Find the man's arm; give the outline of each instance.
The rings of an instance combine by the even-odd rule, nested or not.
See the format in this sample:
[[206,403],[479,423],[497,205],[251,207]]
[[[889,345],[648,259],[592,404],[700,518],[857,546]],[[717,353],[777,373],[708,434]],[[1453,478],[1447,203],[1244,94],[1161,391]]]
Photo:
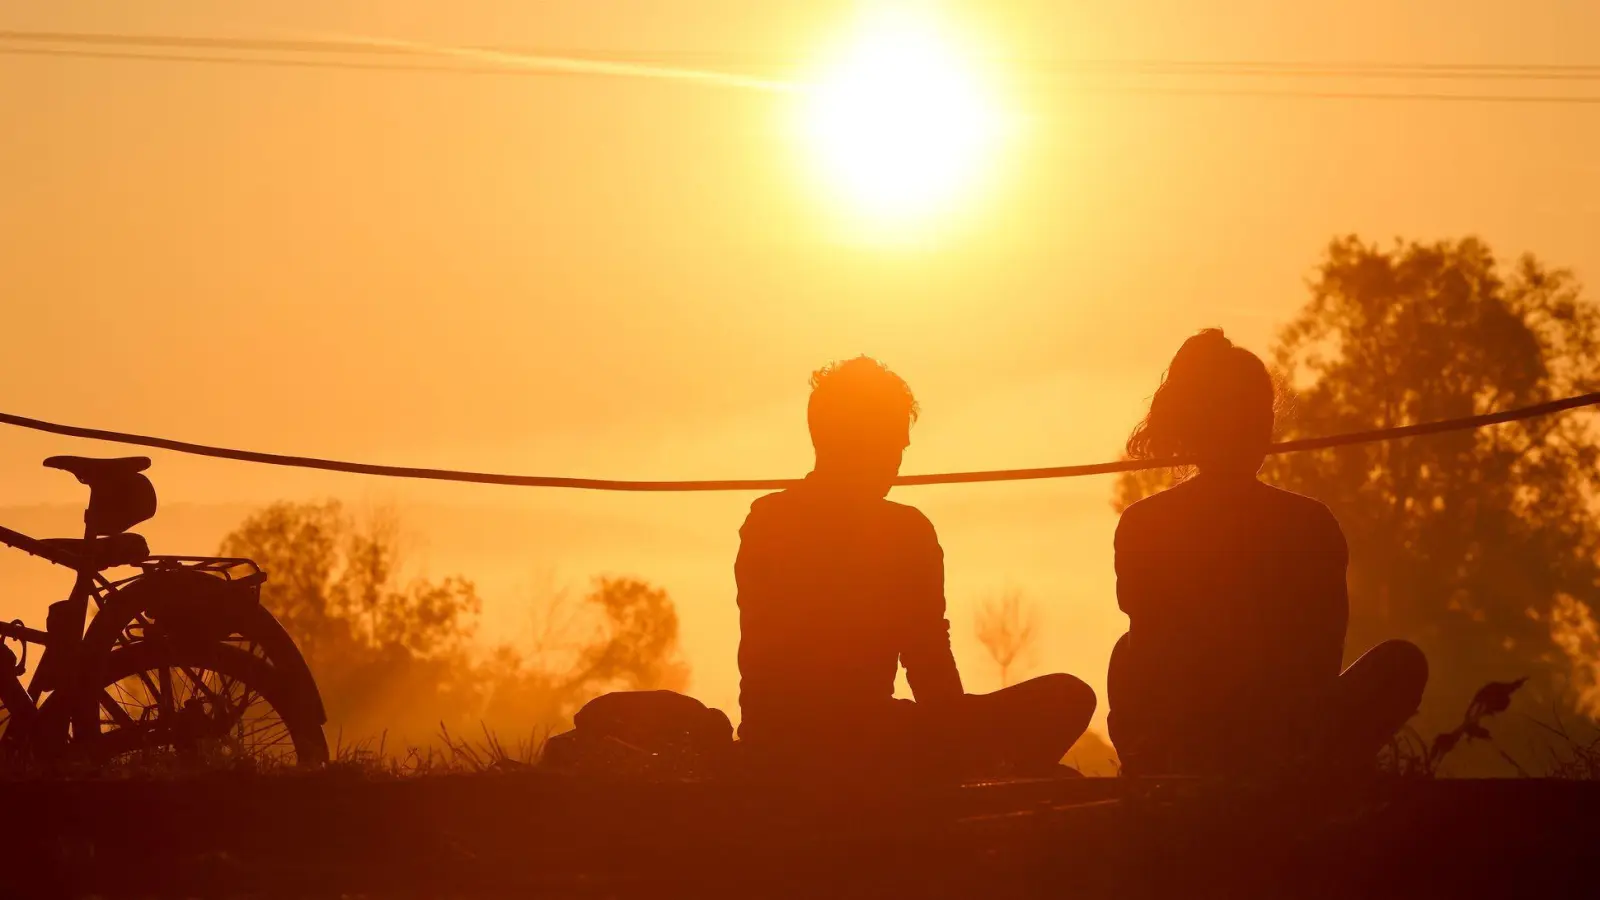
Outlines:
[[1114,565],[1116,594],[1119,608],[1133,621],[1146,609],[1146,597],[1154,590],[1152,566],[1144,551],[1139,514],[1130,506],[1120,517],[1114,536]]
[[907,530],[907,564],[904,586],[906,605],[905,637],[900,656],[915,698],[920,703],[936,705],[952,702],[965,694],[951,649],[944,591],[943,553],[932,525],[920,512],[909,510],[912,524]]
[[772,540],[757,507],[753,507],[740,531],[740,544],[734,565],[737,603],[740,616],[740,634],[738,658],[742,687],[753,681],[762,682],[772,667],[775,649],[769,645],[775,629],[770,626],[771,557],[774,549]]

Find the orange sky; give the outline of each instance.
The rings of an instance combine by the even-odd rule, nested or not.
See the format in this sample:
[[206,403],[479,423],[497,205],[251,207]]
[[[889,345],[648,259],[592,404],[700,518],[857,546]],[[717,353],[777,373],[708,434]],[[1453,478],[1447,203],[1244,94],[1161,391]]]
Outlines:
[[[1092,461],[1113,456],[1176,342],[1199,326],[1220,325],[1257,350],[1304,298],[1302,280],[1330,235],[1483,236],[1505,255],[1530,250],[1595,282],[1600,268],[1600,107],[1179,97],[1085,92],[1074,79],[1042,74],[1041,60],[1099,58],[1432,62],[1597,62],[1600,8],[1584,2],[1004,2],[928,5],[990,62],[996,100],[1022,127],[965,205],[910,245],[866,240],[817,184],[796,138],[794,102],[782,95],[646,80],[344,72],[0,56],[0,145],[1,409],[25,415],[255,448],[418,465],[640,478],[792,475],[805,471],[804,377],[819,361],[867,351],[908,377],[926,410],[907,458],[908,471]],[[597,496],[383,482],[159,456],[153,475],[168,502],[231,504],[327,495],[402,505],[428,569],[468,569],[485,583],[489,636],[515,636],[522,597],[543,570],[576,582],[597,571],[633,572],[666,584],[680,601],[697,694],[731,707],[734,693],[731,557],[747,496]],[[498,44],[735,62],[773,77],[794,77],[851,26],[854,4],[733,0],[189,3],[57,2],[0,6],[0,29],[307,37],[375,36],[443,44]],[[895,498],[926,508],[946,543],[959,658],[977,690],[994,685],[968,634],[975,597],[1009,582],[1025,587],[1043,607],[1048,634],[1033,669],[1072,668],[1097,686],[1121,620],[1112,595],[1106,479],[900,490]],[[8,431],[0,436],[1,505],[77,501],[81,487],[36,465],[51,452],[111,453],[110,448]],[[1600,86],[1326,83],[1325,88],[1600,93]],[[214,540],[215,522],[182,533]],[[42,621],[42,602],[12,607]]]

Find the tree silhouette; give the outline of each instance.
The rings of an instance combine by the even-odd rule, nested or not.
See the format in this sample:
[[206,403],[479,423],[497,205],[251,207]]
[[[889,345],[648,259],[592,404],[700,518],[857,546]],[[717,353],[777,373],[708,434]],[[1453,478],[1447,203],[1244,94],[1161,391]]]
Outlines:
[[668,593],[634,578],[598,578],[574,615],[565,608],[565,594],[557,591],[535,598],[535,615],[543,624],[530,657],[507,644],[483,649],[474,639],[481,602],[471,581],[458,575],[438,580],[404,578],[399,521],[392,513],[357,520],[336,501],[316,503],[277,502],[254,513],[222,541],[221,555],[254,558],[268,574],[261,602],[281,620],[302,650],[322,692],[331,728],[356,740],[386,734],[398,741],[430,739],[442,723],[453,731],[476,730],[481,724],[517,735],[562,727],[583,702],[608,689],[682,688],[689,671],[678,655],[678,619]]
[[323,694],[331,728],[366,735],[391,729],[397,737],[430,734],[443,721],[457,728],[475,723],[472,717],[482,699],[482,685],[475,676],[470,644],[481,602],[471,582],[463,578],[401,580],[397,521],[382,513],[359,522],[334,501],[320,503],[275,503],[252,515],[222,541],[221,555],[254,558],[269,575],[261,594],[262,603],[283,622],[302,650]]
[[601,634],[582,650],[573,680],[594,688],[617,689],[681,689],[687,681],[687,668],[677,657],[678,621],[673,603],[666,592],[636,578],[622,577],[598,577],[585,601],[603,613],[605,625]]
[[975,635],[997,667],[1001,686],[1009,686],[1011,670],[1020,657],[1029,652],[1036,638],[1037,615],[1035,609],[1027,603],[1021,589],[1008,588],[998,593],[987,596],[979,603],[974,619]]
[[[1351,618],[1347,653],[1356,653],[1386,637],[1407,637],[1429,654],[1432,676],[1424,712],[1440,724],[1486,681],[1531,676],[1526,692],[1543,705],[1595,702],[1594,611],[1600,602],[1600,534],[1594,515],[1597,453],[1591,421],[1581,414],[1511,423],[1484,430],[1274,457],[1263,471],[1268,481],[1329,503],[1351,542]],[[1487,412],[1595,390],[1600,378],[1600,307],[1582,297],[1573,275],[1528,257],[1504,266],[1476,239],[1379,247],[1350,237],[1334,240],[1310,283],[1311,300],[1280,334],[1272,353],[1279,374],[1294,391],[1294,409],[1279,434],[1280,439],[1395,426]],[[1118,481],[1114,503],[1119,509],[1170,480],[1171,472],[1135,473]]]

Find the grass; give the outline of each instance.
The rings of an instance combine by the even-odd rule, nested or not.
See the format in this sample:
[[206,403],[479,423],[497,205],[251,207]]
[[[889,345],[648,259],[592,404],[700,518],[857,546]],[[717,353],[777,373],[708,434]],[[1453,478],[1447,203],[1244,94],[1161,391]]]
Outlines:
[[1548,732],[1553,738],[1546,762],[1546,777],[1569,780],[1600,780],[1600,724],[1590,722],[1583,726],[1584,733],[1575,733],[1577,727],[1563,720],[1559,713],[1554,713],[1549,723],[1534,719],[1535,723]]
[[499,736],[485,725],[480,725],[482,738],[470,739],[452,734],[445,724],[441,722],[436,742],[424,745],[409,745],[396,754],[388,752],[386,732],[372,739],[346,745],[341,732],[334,740],[327,769],[379,778],[406,778],[525,770],[537,766],[549,734],[547,729],[536,729],[527,737],[508,747]]
[[[1406,777],[1437,777],[1446,758],[1463,743],[1479,740],[1493,744],[1493,738],[1484,723],[1486,719],[1499,715],[1509,708],[1512,698],[1527,680],[1522,678],[1511,682],[1489,682],[1479,689],[1467,706],[1460,724],[1454,728],[1438,734],[1430,741],[1425,740],[1414,728],[1408,726],[1395,735],[1381,753],[1379,759],[1380,770],[1386,773]],[[1520,776],[1529,777],[1529,773],[1514,759],[1497,745],[1495,750]]]

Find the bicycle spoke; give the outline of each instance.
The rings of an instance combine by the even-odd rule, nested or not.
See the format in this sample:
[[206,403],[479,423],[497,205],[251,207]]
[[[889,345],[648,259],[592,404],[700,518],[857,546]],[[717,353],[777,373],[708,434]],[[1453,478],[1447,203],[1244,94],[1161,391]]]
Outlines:
[[189,678],[191,684],[197,689],[196,694],[203,694],[215,703],[221,703],[226,709],[227,705],[225,699],[205,683],[205,676],[189,666],[183,666],[182,670]]
[[142,681],[149,692],[151,698],[154,699],[160,697],[162,693],[160,687],[151,681],[148,672],[142,671],[137,673],[137,677]]
[[122,706],[107,694],[102,691],[100,706],[112,717],[114,724],[122,727],[133,727],[137,724]]
[[250,653],[259,646],[249,641],[250,650],[226,641],[196,648],[159,648],[146,644],[136,655],[121,658],[148,661],[121,670],[116,680],[102,688],[98,721],[103,751],[111,758],[155,752],[193,761],[206,759],[293,763],[300,761],[299,732],[276,706],[268,685],[275,674],[266,662]]
[[125,716],[130,709],[138,711],[140,721],[148,720],[158,692],[145,673],[141,672],[136,676],[138,683],[143,684],[148,700],[123,685],[135,679],[126,679],[107,687],[106,692],[115,691],[121,695],[121,699],[113,698]]

